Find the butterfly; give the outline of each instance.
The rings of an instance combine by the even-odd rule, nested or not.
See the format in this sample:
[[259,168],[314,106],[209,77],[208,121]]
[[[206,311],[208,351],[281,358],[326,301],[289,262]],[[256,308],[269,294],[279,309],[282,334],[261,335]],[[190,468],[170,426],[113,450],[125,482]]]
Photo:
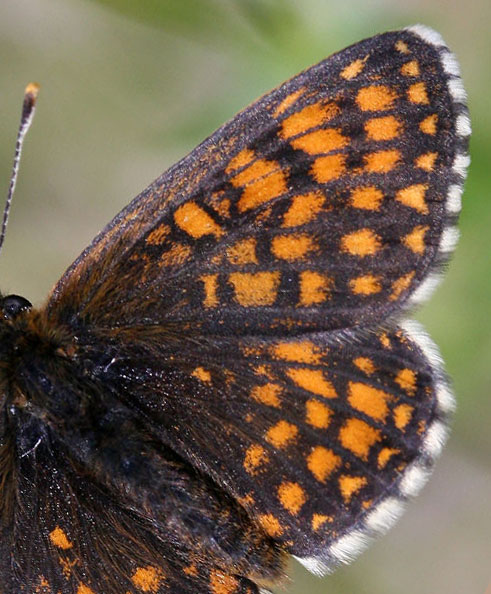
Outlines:
[[245,109],[144,190],[102,231],[62,276],[43,307],[36,309],[22,296],[0,297],[0,594],[239,594],[265,592],[282,581],[289,554],[319,576],[357,555],[371,538],[386,531],[426,479],[444,441],[454,401],[436,347],[417,324],[404,318],[433,288],[457,240],[456,226],[466,168],[470,124],[457,62],[437,33],[419,25],[358,42],[299,74]]

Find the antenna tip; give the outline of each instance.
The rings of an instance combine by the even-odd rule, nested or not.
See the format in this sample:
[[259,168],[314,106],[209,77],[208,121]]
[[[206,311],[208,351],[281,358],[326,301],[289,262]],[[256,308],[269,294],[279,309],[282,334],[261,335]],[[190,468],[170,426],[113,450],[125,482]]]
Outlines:
[[25,96],[29,96],[31,99],[35,100],[37,97],[40,87],[39,83],[31,82],[26,86],[25,91]]

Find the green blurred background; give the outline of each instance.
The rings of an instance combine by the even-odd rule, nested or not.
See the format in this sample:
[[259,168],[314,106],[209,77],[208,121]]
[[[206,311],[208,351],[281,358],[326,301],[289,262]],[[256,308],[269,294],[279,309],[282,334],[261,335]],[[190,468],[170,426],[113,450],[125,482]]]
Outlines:
[[385,594],[484,593],[490,576],[491,546],[491,298],[491,120],[489,116],[491,85],[490,0],[461,1],[303,0],[0,0],[0,188],[6,193],[24,85],[34,79],[42,84],[37,116],[27,141],[5,247],[0,259],[1,291],[19,293],[39,304],[62,272],[112,216],[151,181],[250,101],[305,67],[358,40],[378,32],[420,22],[438,29],[460,60],[469,97],[473,124],[472,159],[461,221],[462,238],[443,284],[419,316],[441,349],[454,382],[459,404],[451,439],[430,482],[396,527],[353,564],[320,581],[293,564],[291,594]]

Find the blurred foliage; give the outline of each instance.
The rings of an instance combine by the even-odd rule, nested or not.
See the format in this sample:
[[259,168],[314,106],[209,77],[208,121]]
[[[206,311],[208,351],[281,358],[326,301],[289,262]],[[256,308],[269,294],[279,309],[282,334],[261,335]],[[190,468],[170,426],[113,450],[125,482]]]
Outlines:
[[158,27],[182,35],[203,43],[213,43],[218,46],[223,44],[235,48],[240,44],[249,46],[251,29],[258,36],[273,43],[278,41],[283,33],[287,32],[293,28],[297,11],[289,0],[281,2],[274,0],[238,0],[231,2],[224,0],[197,0],[177,1],[145,0],[138,2],[131,0],[95,0],[100,3],[117,10],[130,17],[154,27]]
[[491,452],[491,313],[491,202],[490,198],[491,122],[489,114],[491,39],[489,35],[491,4],[488,0],[446,0],[394,2],[387,0],[188,0],[3,0],[0,4],[0,83],[2,89],[0,127],[0,178],[6,191],[23,86],[32,78],[43,83],[37,117],[27,143],[5,248],[0,259],[1,288],[40,300],[60,274],[102,226],[144,186],[245,105],[296,72],[355,41],[384,30],[422,22],[440,31],[460,60],[469,97],[474,132],[471,146],[472,160],[461,220],[462,239],[443,283],[428,305],[418,315],[440,347],[455,386],[459,404],[451,440],[431,482],[395,529],[352,565],[321,581],[294,567],[295,583],[287,590],[293,594],[388,594],[485,592],[491,546],[491,475],[489,463]]

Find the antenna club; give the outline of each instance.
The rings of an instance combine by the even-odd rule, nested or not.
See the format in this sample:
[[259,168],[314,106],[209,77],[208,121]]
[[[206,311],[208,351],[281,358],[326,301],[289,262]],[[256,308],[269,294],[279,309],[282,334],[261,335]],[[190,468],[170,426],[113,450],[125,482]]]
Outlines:
[[40,85],[38,83],[34,82],[30,82],[26,87],[25,89],[25,93],[26,97],[28,95],[32,97],[32,99],[36,99],[40,89]]

